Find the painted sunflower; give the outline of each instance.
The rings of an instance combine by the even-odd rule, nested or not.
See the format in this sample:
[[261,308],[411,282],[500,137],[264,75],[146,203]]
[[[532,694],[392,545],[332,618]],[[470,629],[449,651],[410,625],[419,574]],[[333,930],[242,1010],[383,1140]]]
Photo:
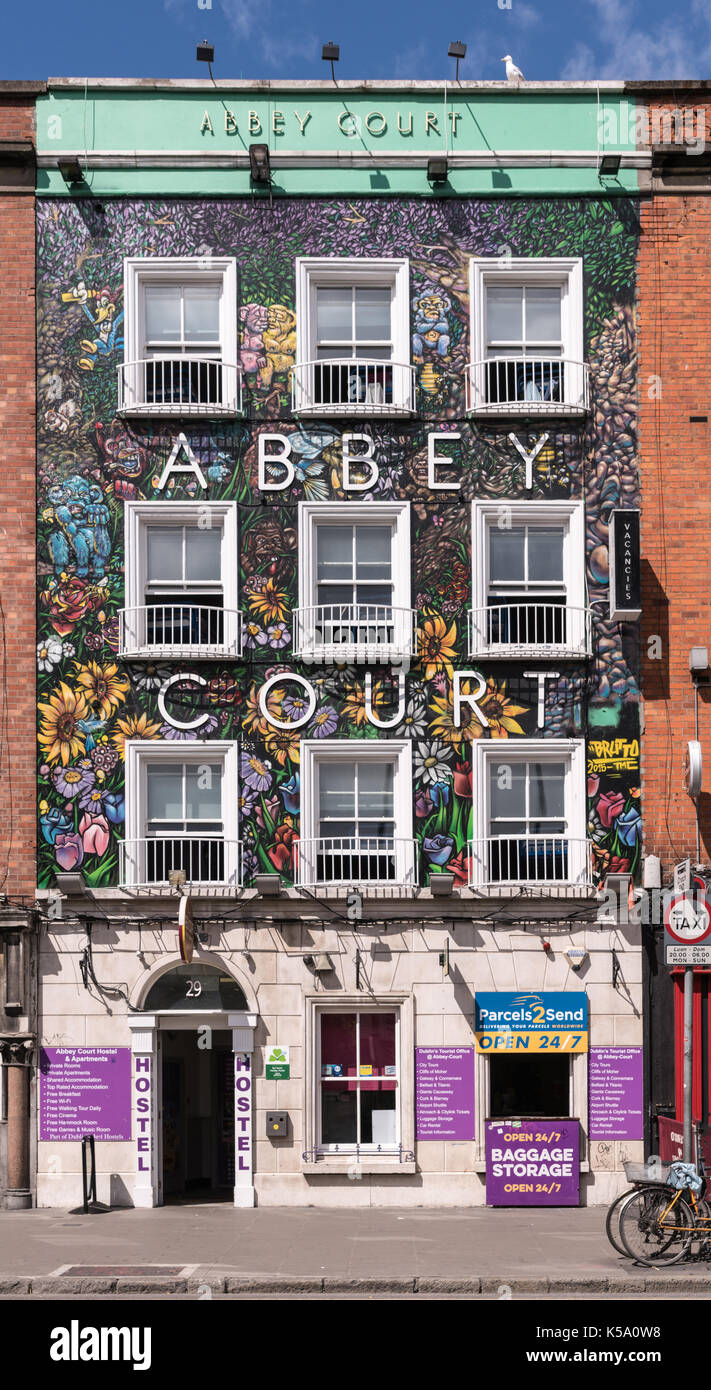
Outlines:
[[456,638],[456,625],[453,621],[450,628],[440,614],[433,613],[425,617],[418,631],[418,659],[424,667],[424,680],[432,680],[443,668],[451,678],[452,664],[457,655],[454,645]]
[[73,691],[64,682],[60,682],[47,701],[38,703],[41,720],[38,741],[43,750],[47,763],[51,765],[60,761],[65,767],[76,758],[85,753],[86,735],[79,726],[81,721],[91,718],[91,712],[83,691]]
[[250,596],[248,600],[250,609],[256,614],[261,617],[264,623],[282,622],[285,617],[288,605],[288,596],[286,591],[279,589],[274,578],[269,578],[264,586]]
[[[462,702],[460,709],[460,723],[457,727],[454,722],[454,711],[450,688],[445,695],[433,697],[430,706],[434,718],[430,720],[429,729],[432,737],[459,748],[466,741],[484,736],[485,730],[474,710],[469,704]],[[462,696],[474,696],[471,680],[463,680],[460,689]],[[477,703],[484,713],[484,698],[480,697]]]
[[492,676],[487,683],[487,690],[479,703],[488,720],[491,738],[507,738],[511,733],[523,735],[525,731],[517,721],[515,716],[527,713],[527,707],[513,704],[506,693],[506,681],[498,689]]
[[269,753],[281,766],[285,766],[288,757],[291,762],[300,763],[300,737],[298,729],[294,731],[277,729],[271,729],[265,739],[265,747]]
[[[264,716],[260,707],[257,687],[253,684],[245,701],[245,712],[242,719],[242,726],[244,730],[265,736],[273,727]],[[266,706],[273,718],[283,719],[283,702],[286,697],[286,691],[278,687],[272,687],[266,698]]]
[[120,704],[124,702],[130,689],[129,677],[120,672],[116,663],[111,662],[103,666],[95,661],[89,661],[86,666],[77,665],[77,682],[91,707],[104,720],[108,720]]
[[122,760],[125,760],[125,739],[153,739],[158,737],[160,730],[160,724],[150,721],[147,714],[143,713],[139,716],[129,715],[122,719],[117,720],[117,727],[112,736],[112,740]]
[[[346,693],[343,699],[341,714],[359,729],[366,721],[365,687],[363,683],[356,681],[346,687]],[[385,696],[382,684],[378,683],[372,686],[371,707],[375,708],[384,705]]]

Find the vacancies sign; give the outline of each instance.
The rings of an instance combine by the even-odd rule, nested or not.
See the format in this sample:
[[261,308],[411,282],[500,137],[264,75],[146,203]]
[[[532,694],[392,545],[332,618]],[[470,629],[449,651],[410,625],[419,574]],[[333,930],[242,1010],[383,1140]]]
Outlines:
[[586,992],[572,992],[517,993],[511,992],[477,993],[475,1001],[475,1043],[477,1052],[495,1052],[510,1051],[535,1053],[550,1052],[588,1052],[588,1001]]

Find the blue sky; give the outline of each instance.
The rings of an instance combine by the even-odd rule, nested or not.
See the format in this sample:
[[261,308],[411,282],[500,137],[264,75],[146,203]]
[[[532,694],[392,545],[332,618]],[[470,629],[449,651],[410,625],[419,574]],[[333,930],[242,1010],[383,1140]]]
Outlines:
[[660,78],[703,77],[711,75],[711,0],[683,0],[674,8],[665,0],[476,0],[447,0],[358,0],[337,7],[332,0],[113,0],[34,0],[30,9],[16,3],[4,6],[0,77],[12,80],[53,76],[206,77],[207,69],[195,61],[195,43],[205,37],[216,46],[215,75],[220,78],[320,78],[330,74],[320,57],[321,43],[331,40],[342,45],[338,74],[342,79],[441,78],[453,73],[454,63],[446,57],[450,40],[461,39],[469,45],[461,77],[491,80],[502,76],[501,56],[510,52],[528,79]]

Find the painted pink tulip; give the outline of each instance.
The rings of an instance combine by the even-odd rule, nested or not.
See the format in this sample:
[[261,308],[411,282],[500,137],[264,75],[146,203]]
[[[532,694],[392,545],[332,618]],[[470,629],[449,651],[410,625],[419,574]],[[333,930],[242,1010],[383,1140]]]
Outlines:
[[599,789],[599,776],[596,774],[590,774],[587,779],[587,794],[589,798],[595,797]]
[[56,859],[60,868],[65,871],[71,871],[80,865],[84,857],[84,851],[81,837],[75,833],[57,835],[54,844]]
[[82,819],[79,826],[84,852],[88,855],[96,855],[100,857],[106,852],[110,839],[110,833],[108,823],[104,816],[93,816],[87,813]]
[[602,825],[608,830],[614,819],[621,814],[625,805],[625,798],[620,792],[610,792],[599,797],[596,806]]

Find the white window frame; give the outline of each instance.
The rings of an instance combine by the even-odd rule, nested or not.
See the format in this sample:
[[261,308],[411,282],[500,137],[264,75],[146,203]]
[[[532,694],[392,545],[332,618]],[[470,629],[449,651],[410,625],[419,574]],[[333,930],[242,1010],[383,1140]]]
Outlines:
[[[410,502],[386,502],[374,500],[367,502],[303,502],[299,504],[299,611],[295,650],[304,660],[355,663],[367,661],[379,664],[396,664],[405,669],[414,650],[414,618],[411,605],[411,571]],[[317,606],[317,528],[319,524],[388,525],[392,530],[393,624],[393,643],[325,644],[317,640],[313,611]]]
[[[382,1146],[372,1143],[358,1145],[361,1152],[369,1154],[378,1152],[391,1154],[399,1151],[402,1133],[400,1011],[398,1007],[387,1007],[381,1004],[376,1005],[363,1002],[358,1005],[341,1006],[318,1010],[316,1022],[314,1082],[317,1094],[315,1110],[316,1128],[316,1148],[325,1154],[341,1152],[344,1146],[324,1142],[322,1131],[322,1108],[320,1102],[324,1079],[321,1075],[321,1032],[320,1021],[324,1014],[339,1015],[384,1013],[395,1015],[395,1076],[391,1078],[377,1076],[377,1080],[395,1080],[395,1098],[396,1138],[390,1145]],[[357,1074],[352,1077],[343,1077],[344,1081],[362,1082],[373,1078],[361,1077]],[[352,1152],[356,1146],[356,1142],[350,1147]]]
[[[225,885],[235,886],[240,882],[239,827],[238,742],[229,740],[179,741],[167,739],[126,739],[125,747],[126,843],[133,844],[146,839],[147,783],[146,769],[149,763],[222,763],[222,803],[223,838],[225,842]],[[144,882],[139,878],[135,883],[131,881],[130,868],[139,856],[135,854],[126,857],[126,870],[121,886],[130,888]]]
[[358,1173],[413,1174],[416,1170],[414,1155],[415,1144],[414,1001],[412,991],[380,994],[366,1001],[361,993],[339,993],[338,999],[325,1000],[322,993],[306,997],[304,1090],[303,1101],[305,1124],[305,1156],[302,1162],[302,1171],[309,1174],[321,1172],[352,1173],[355,1157],[352,1149],[338,1151],[320,1147],[320,1015],[327,1012],[349,1013],[361,1010],[368,1012],[396,1012],[398,1049],[396,1056],[398,1072],[399,1142],[396,1147],[378,1152],[376,1148],[361,1149],[358,1164]]
[[[178,403],[164,403],[149,405],[136,399],[142,378],[138,371],[131,373],[131,365],[143,361],[147,355],[145,345],[145,290],[147,286],[193,283],[222,280],[222,289],[220,303],[220,352],[215,358],[206,352],[205,357],[220,362],[235,371],[225,375],[226,399],[220,406],[202,408],[201,413],[236,414],[241,406],[239,387],[237,265],[235,257],[201,257],[129,257],[124,259],[124,364],[123,368],[124,410],[140,409],[145,413],[180,415],[186,413],[186,407]],[[195,351],[188,354],[179,354],[166,350],[166,358],[177,355],[200,358],[202,354],[197,344]]]
[[[530,415],[583,410],[586,397],[586,373],[584,365],[583,259],[558,257],[514,258],[495,258],[473,257],[470,261],[470,286],[471,308],[470,330],[471,352],[471,388],[477,412],[497,414],[520,413]],[[565,401],[553,403],[530,401],[512,403],[486,402],[485,364],[488,350],[486,324],[487,290],[489,286],[503,286],[508,285],[559,286],[561,290],[561,361],[565,363]],[[521,354],[501,352],[501,356],[517,357]]]
[[[220,659],[241,654],[242,625],[238,607],[238,523],[237,502],[189,501],[124,501],[125,571],[126,607],[122,630],[123,640],[122,649],[133,655],[157,656],[162,654],[198,659],[211,658]],[[147,527],[159,525],[172,526],[197,525],[207,511],[221,526],[223,535],[221,570],[224,618],[224,642],[205,649],[197,644],[143,644],[140,614],[146,607],[147,559]],[[190,604],[190,590],[185,590],[185,604]]]
[[[566,762],[565,801],[566,838],[571,841],[568,862],[570,872],[567,880],[542,880],[536,884],[527,884],[529,891],[540,889],[545,894],[566,884],[586,888],[587,846],[586,756],[584,739],[540,739],[518,738],[514,740],[478,740],[473,743],[473,784],[476,790],[473,800],[473,817],[474,871],[477,863],[476,846],[482,846],[479,863],[486,862],[485,844],[490,838],[489,785],[489,764],[496,763],[503,765],[526,762]],[[482,869],[481,882],[472,881],[471,886],[479,890],[491,888],[505,892],[512,891],[508,883],[489,884]]]
[[[417,885],[417,848],[414,843],[412,793],[412,741],[397,739],[360,740],[344,739],[317,739],[301,741],[301,822],[300,839],[311,844],[319,838],[318,767],[324,761],[340,761],[352,764],[356,761],[392,762],[394,766],[393,792],[396,875],[390,882],[392,887]],[[315,875],[316,854],[307,850],[302,865],[301,885],[327,890],[339,886],[331,881],[318,882]],[[367,879],[360,886],[367,889],[369,885]],[[382,884],[373,883],[373,889],[382,888]]]
[[[345,258],[297,257],[296,262],[296,346],[294,408],[335,415],[387,413],[412,413],[412,371],[410,365],[410,317],[409,262],[408,258]],[[375,407],[372,402],[353,402],[316,405],[309,397],[313,393],[306,365],[317,360],[316,288],[343,285],[371,288],[388,286],[392,288],[392,405]]]
[[[509,659],[521,655],[534,657],[550,653],[562,655],[587,654],[590,644],[590,624],[588,613],[585,562],[585,505],[583,501],[533,501],[505,499],[506,519],[514,527],[521,525],[544,527],[566,525],[563,553],[567,616],[565,644],[550,644],[489,643],[486,616],[489,586],[489,536],[491,527],[497,525],[502,513],[502,500],[475,499],[472,504],[472,615],[470,627],[470,656],[498,656]],[[522,594],[520,599],[511,598],[511,603],[535,602],[534,598],[527,598]]]

